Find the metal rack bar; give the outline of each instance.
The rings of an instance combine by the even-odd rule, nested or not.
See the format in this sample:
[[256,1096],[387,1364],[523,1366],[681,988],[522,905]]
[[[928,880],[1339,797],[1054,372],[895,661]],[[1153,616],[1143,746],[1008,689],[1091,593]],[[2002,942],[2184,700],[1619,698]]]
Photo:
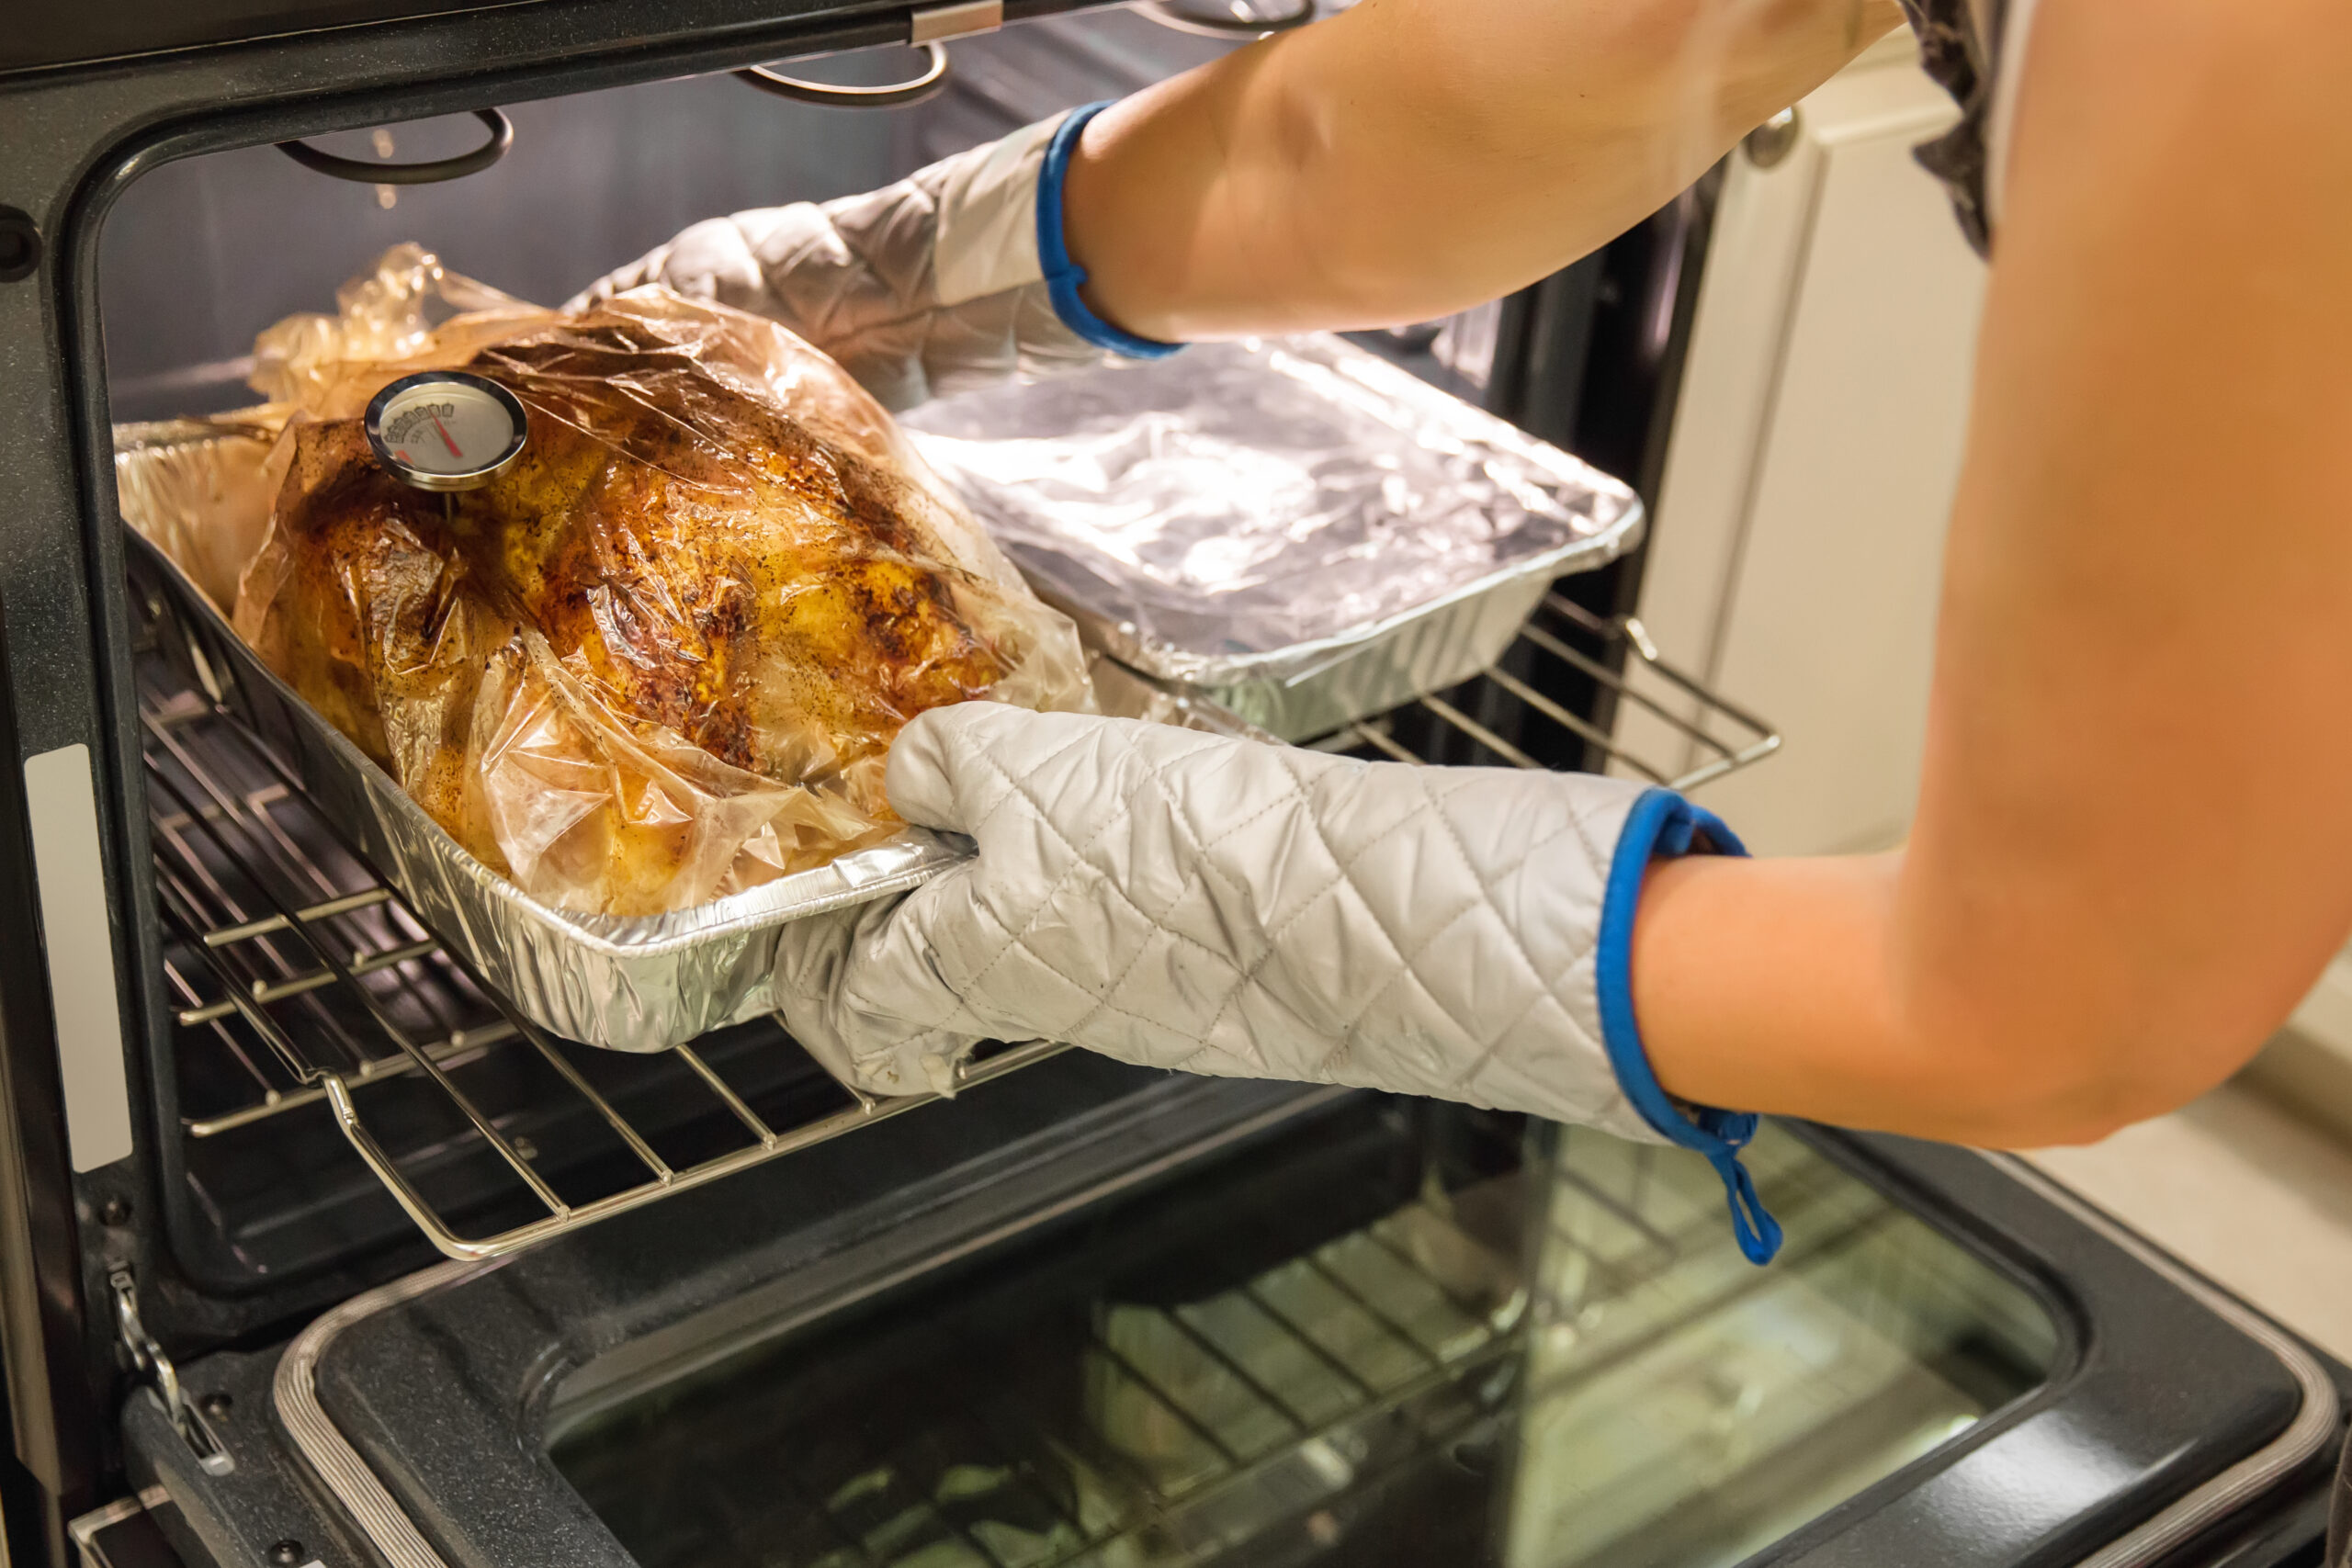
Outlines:
[[[548,1209],[559,1216],[570,1211],[564,1202],[474,1102],[389,1014],[372,989],[359,986],[349,965],[297,918],[265,878],[255,877],[255,887],[288,922],[288,927],[358,1000],[379,1028],[432,1079]],[[214,823],[198,818],[197,826],[230,860],[237,859]],[[189,809],[191,804],[170,780],[158,773],[150,778]],[[240,1009],[250,1019],[258,1011],[258,1003],[241,1002]]]
[[[313,919],[334,919],[335,915],[349,915],[355,909],[370,909],[390,898],[390,892],[383,888],[363,888],[356,894],[347,894],[294,909],[294,919],[306,924]],[[223,947],[258,936],[268,936],[271,931],[286,931],[285,921],[275,914],[260,919],[250,919],[241,926],[223,926],[218,931],[206,931],[205,942],[206,947]]]
[[[345,976],[323,966],[276,983],[250,982],[252,998],[266,1003],[285,999],[338,984]],[[364,976],[438,953],[441,944],[428,937],[401,947],[369,954],[354,954],[345,967],[351,976]],[[199,1024],[227,1016],[232,1010],[224,1001],[183,1010],[176,1018],[184,1025]],[[207,933],[206,946],[226,945],[209,939],[217,933]]]
[[[1565,709],[1499,667],[1487,674],[1496,683],[1547,717],[1661,785],[1670,783],[1667,775],[1651,764],[1622,750],[1607,733]],[[1541,647],[1552,639],[1531,637]],[[1565,645],[1558,645],[1560,651],[1566,652]]]
[[[256,982],[250,973],[232,967],[220,950],[197,949],[194,955],[225,990],[251,999]],[[165,925],[184,934],[201,924],[194,919],[189,898],[159,867],[158,886]],[[355,1066],[365,1066],[369,1057],[333,1015],[319,1012],[322,1029],[326,1037],[348,1055]],[[306,1052],[299,1062],[285,1063],[295,1083],[305,1082],[316,1065]],[[229,1010],[202,1021],[219,1032],[225,1019],[238,1015],[233,1001],[223,1004]],[[318,1011],[317,998],[304,992],[302,1000],[314,1011]],[[166,968],[185,985],[185,978],[174,965]]]
[[1425,761],[1400,745],[1383,728],[1363,721],[1357,721],[1350,726],[1346,733],[1351,734],[1396,761],[1418,764]]
[[[591,1105],[651,1174],[655,1181],[665,1187],[674,1179],[675,1173],[642,1136],[537,1031],[529,1031],[526,1036],[541,1056]],[[708,1077],[708,1071],[696,1059],[695,1065]]]
[[[175,727],[149,722],[149,730],[213,802],[209,809],[195,809],[161,818],[157,841],[170,846],[185,876],[158,864],[159,891],[165,892],[167,908],[176,897],[182,925],[199,932],[210,924],[201,909],[208,898],[233,921],[245,921],[249,912],[187,841],[186,829],[199,828],[252,881],[254,874],[212,829],[219,819],[233,821],[247,838],[254,836],[236,800],[186,747]],[[371,1055],[335,1017],[312,1002],[311,1009],[335,1043],[348,1055],[355,1066],[364,1066]],[[251,939],[284,982],[296,977],[298,971],[266,935]],[[332,883],[317,868],[304,862],[311,878],[322,891],[333,891]],[[266,987],[272,983],[256,977],[246,984]],[[175,798],[187,799],[175,786],[168,786]],[[162,770],[150,767],[161,781]],[[304,987],[288,993],[299,996]]]
[[[1736,749],[1681,717],[1634,687],[1622,674],[1574,649],[1533,621],[1521,630],[1526,641],[1564,660],[1606,688],[1647,710],[1697,743],[1716,753],[1716,761],[1662,782],[1678,790],[1690,790],[1767,757],[1780,749],[1783,739],[1772,726],[1746,708],[1724,698],[1664,659],[1640,621],[1632,615],[1607,620],[1554,592],[1543,600],[1543,608],[1605,642],[1623,640],[1643,665],[1700,703],[1706,711],[1720,714],[1748,731],[1756,739]],[[1630,755],[1613,738],[1587,737],[1607,755],[1656,778],[1656,771]],[[1545,716],[1559,718],[1556,709]]]
[[1248,1461],[1222,1438],[1192,1413],[1154,1378],[1136,1366],[1133,1360],[1097,1335],[1090,1340],[1090,1348],[1112,1361],[1127,1380],[1144,1392],[1153,1402],[1174,1416],[1179,1423],[1210,1448],[1229,1469],[1237,1469]]
[[[1661,658],[1641,622],[1630,616],[1607,621],[1554,592],[1544,599],[1542,609],[1608,645],[1623,644],[1633,660],[1693,699],[1704,716],[1717,716],[1747,731],[1750,739],[1740,744],[1729,743],[1634,685],[1626,676],[1532,619],[1519,633],[1522,646],[1561,660],[1577,672],[1654,716],[1710,758],[1700,766],[1678,771],[1642,755],[1608,730],[1566,706],[1499,661],[1465,684],[1474,696],[1491,689],[1514,700],[1526,713],[1653,784],[1680,790],[1691,789],[1770,756],[1783,744],[1780,734],[1751,712],[1721,697]],[[1515,767],[1534,771],[1549,767],[1522,744],[1471,713],[1447,694],[1430,693],[1391,714],[1420,712]],[[1388,715],[1356,720],[1307,745],[1320,750],[1371,750],[1393,761],[1419,763],[1430,761],[1397,740]]]
[[[375,887],[303,907],[295,910],[295,918],[306,924],[387,903],[391,896],[386,888]],[[285,920],[274,915],[263,919],[207,932],[202,939],[207,946],[223,946],[287,929]]]
[[[750,1146],[677,1172],[670,1183],[634,1188],[571,1208],[566,1214],[527,1224],[486,1240],[458,1237],[420,1198],[408,1212],[446,1256],[465,1258],[490,1258],[521,1251],[560,1232],[641,1206],[669,1192],[686,1190],[934,1102],[940,1096],[925,1094],[874,1101],[873,1107],[846,1110],[778,1135],[773,1146]],[[341,1077],[330,1076],[325,1085],[339,1122],[380,1179],[400,1196],[413,1193],[395,1165],[370,1139],[361,1146],[366,1131]],[[993,1060],[967,1081],[974,1085],[988,1082],[1066,1048],[1057,1045],[1042,1048],[1036,1055],[1016,1058],[1012,1053]]]
[[1193,1325],[1178,1309],[1161,1314],[1186,1338],[1279,1415],[1302,1437],[1312,1433],[1312,1424],[1286,1400],[1273,1391],[1227,1352]]
[[1380,1392],[1332,1350],[1308,1333],[1286,1313],[1267,1300],[1255,1280],[1242,1287],[1242,1292],[1256,1309],[1306,1348],[1316,1359],[1339,1374],[1341,1380],[1352,1386],[1359,1403],[1376,1403],[1381,1396]]
[[1525,770],[1544,771],[1542,764],[1485,726],[1470,718],[1440,697],[1430,695],[1420,699],[1420,705],[1476,742],[1504,758],[1515,766]]
[[673,1054],[685,1063],[695,1074],[702,1079],[727,1108],[759,1141],[763,1147],[773,1147],[778,1136],[689,1046],[673,1047]]
[[1422,1361],[1431,1366],[1442,1365],[1442,1358],[1423,1344],[1392,1315],[1328,1265],[1318,1254],[1309,1253],[1303,1258],[1308,1268],[1332,1288],[1346,1297]]
[[236,1013],[262,1038],[290,1074],[300,1083],[319,1084],[334,1077],[312,1065],[304,1052],[262,1008],[235,987],[235,976],[220,960],[207,953],[206,961],[231,987],[229,999]]
[[[253,1061],[232,1032],[216,1025],[212,1032],[233,1059],[239,1063],[265,1093],[274,1097],[277,1092],[267,1077]],[[164,976],[172,989],[185,1000],[193,1002],[198,999],[196,989],[172,963],[167,960],[164,965]]]
[[[279,784],[247,792],[243,798],[243,813],[238,819],[279,851],[286,863],[322,894],[332,895],[335,889],[334,879],[286,832],[283,826],[268,809],[269,806],[291,799],[293,792]],[[280,925],[281,930],[289,930],[289,925]]]
[[[216,1136],[268,1119],[281,1112],[318,1103],[329,1098],[322,1085],[285,1091],[269,1089],[263,1101],[220,1116],[188,1121],[184,1124],[189,1136],[199,1139]],[[336,1075],[351,1089],[414,1073],[416,1065],[407,1056],[379,1058],[353,1073]],[[455,1038],[424,1048],[427,1055],[446,1068],[456,1069],[481,1058],[496,1041],[481,1042]]]

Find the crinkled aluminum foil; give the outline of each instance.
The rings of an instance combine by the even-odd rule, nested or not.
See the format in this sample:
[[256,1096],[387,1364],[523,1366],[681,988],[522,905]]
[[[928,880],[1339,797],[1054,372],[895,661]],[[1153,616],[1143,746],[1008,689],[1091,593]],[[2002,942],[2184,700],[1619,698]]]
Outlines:
[[1095,643],[1135,668],[1208,692],[1234,711],[1290,739],[1301,739],[1471,676],[1499,655],[1554,578],[1610,561],[1639,540],[1643,508],[1628,486],[1336,336],[1197,345],[1174,357],[974,393],[927,405],[905,418],[926,457],[950,478],[1041,593],[1075,615]]
[[[206,598],[141,535],[124,530],[133,582],[161,613],[160,637],[165,653],[258,735],[295,782],[436,935],[534,1022],[560,1037],[624,1052],[657,1052],[768,1011],[777,932],[787,922],[913,887],[969,855],[966,843],[911,827],[886,843],[839,857],[829,864],[679,912],[635,918],[571,914],[542,906],[467,852],[411,797],[262,663]],[[1239,736],[1254,732],[1209,704],[1159,688],[1104,660],[1095,683],[1103,711]]]

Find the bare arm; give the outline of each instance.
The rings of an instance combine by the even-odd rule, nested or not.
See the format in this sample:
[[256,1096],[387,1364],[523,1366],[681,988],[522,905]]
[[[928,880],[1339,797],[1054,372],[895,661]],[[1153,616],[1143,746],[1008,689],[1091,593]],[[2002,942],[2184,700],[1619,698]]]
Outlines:
[[1089,304],[1125,329],[1160,339],[1199,339],[1269,331],[1366,327],[1433,318],[1523,287],[1605,243],[1684,188],[1755,125],[1799,98],[1900,20],[1894,0],[1365,0],[1343,15],[1255,46],[1124,101],[1089,125],[1068,177],[1067,241],[1091,276]]
[[[2352,14],[2336,0],[2042,0],[1985,322],[1968,458],[1951,529],[1927,761],[1914,839],[1902,853],[1863,860],[1682,861],[1653,873],[1635,936],[1636,1009],[1660,1079],[1688,1100],[1979,1143],[2020,1145],[2086,1138],[2180,1103],[2233,1071],[2278,1025],[2352,925],[2352,123],[2339,112],[2352,73]],[[1097,309],[1130,330],[1170,339],[1423,319],[1519,287],[1606,240],[1680,188],[1750,126],[1820,82],[1894,19],[1873,0],[1368,0],[1341,17],[1236,55],[1104,114],[1089,130],[1069,180],[1069,238]]]
[[1925,775],[1914,837],[1901,853],[1868,861],[1682,862],[1653,874],[1636,932],[1637,1010],[1662,1082],[1695,1100],[1990,1144],[2084,1139],[2180,1103],[2233,1071],[2287,1015],[2352,920],[2352,127],[2341,111],[2352,64],[2352,12],[2335,1],[2044,0],[2027,77],[1985,325],[1969,451],[1951,534]]

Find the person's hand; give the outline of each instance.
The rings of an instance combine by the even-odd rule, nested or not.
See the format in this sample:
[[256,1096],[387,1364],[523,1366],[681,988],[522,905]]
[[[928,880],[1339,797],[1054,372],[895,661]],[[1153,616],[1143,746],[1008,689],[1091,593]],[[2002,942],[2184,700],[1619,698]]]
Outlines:
[[899,899],[790,927],[775,988],[787,1026],[834,1071],[871,1091],[893,1095],[952,1089],[954,1064],[983,1039],[1063,1041],[1139,1065],[1209,1074],[1355,1085],[1522,1111],[1701,1149],[1731,1179],[1753,1119],[1679,1108],[1651,1077],[1632,1017],[1626,957],[1635,901],[1651,855],[1738,845],[1721,826],[1672,794],[1596,776],[1375,763],[1137,722],[971,703],[925,713],[902,730],[888,762],[890,801],[909,821],[972,837],[978,856]]
[[935,164],[885,189],[832,201],[744,211],[695,224],[634,263],[603,277],[571,302],[575,308],[630,288],[655,283],[776,320],[835,358],[891,410],[904,411],[931,398],[1013,377],[1092,367],[1113,355],[1152,358],[1176,347],[1129,336],[1096,318],[1078,298],[1083,278],[1062,245],[1061,176],[1091,108],[1058,116]]

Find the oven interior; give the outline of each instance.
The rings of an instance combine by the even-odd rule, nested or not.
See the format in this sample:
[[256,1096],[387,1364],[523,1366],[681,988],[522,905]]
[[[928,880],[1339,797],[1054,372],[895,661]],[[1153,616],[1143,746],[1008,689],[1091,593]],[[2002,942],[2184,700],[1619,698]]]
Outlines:
[[[115,1309],[88,1316],[91,1382],[103,1408],[143,1378],[123,1361],[116,1322],[130,1321],[178,1363],[272,1344],[322,1310],[447,1255],[500,1257],[899,1116],[919,1101],[879,1101],[836,1084],[771,1020],[724,1030],[661,1057],[620,1056],[543,1036],[456,958],[303,795],[272,749],[219,700],[203,652],[152,560],[131,547],[125,587],[139,773],[125,800],[147,854],[135,928],[137,1158],[83,1175],[85,1298]],[[863,190],[1069,105],[1125,93],[1234,46],[1107,8],[956,42],[947,90],[913,107],[854,111],[781,101],[723,75],[610,88],[511,106],[514,150],[489,171],[439,186],[324,179],[264,145],[161,164],[127,187],[100,231],[98,284],[110,412],[119,423],[203,414],[246,405],[253,334],[293,311],[322,309],[390,244],[416,239],[461,269],[523,298],[554,302],[700,217]],[[1340,1434],[1284,1449],[1320,1457],[1404,1420],[1421,1455],[1457,1454],[1413,1483],[1453,1483],[1478,1441],[1401,1413],[1453,1402],[1491,1431],[1529,1332],[1526,1281],[1455,1279],[1443,1267],[1505,1268],[1516,1256],[1506,1228],[1535,1224],[1516,1134],[1486,1128],[1431,1167],[1363,1131],[1295,1180],[1364,1179],[1344,1236],[1287,1237],[1255,1181],[1175,1197],[1102,1245],[1100,1264],[990,1263],[998,1319],[957,1317],[957,1343],[1001,1332],[1013,1300],[1052,1303],[1040,1354],[1069,1389],[1103,1377],[1078,1325],[1105,1302],[1138,1311],[1130,1361],[1189,1328],[1200,1280],[1240,1300],[1344,1242],[1352,1259],[1402,1256],[1411,1303],[1363,1308],[1379,1325],[1361,1368],[1317,1341],[1249,1352],[1295,1359],[1311,1382],[1242,1419],[1254,1435],[1233,1440],[1132,1381],[1133,1419],[1169,1428],[1183,1453],[1102,1471],[1111,1488],[1039,1539],[1129,1562],[1160,1527],[1195,1531],[1250,1489],[1308,1484],[1276,1464],[1260,1429]],[[1589,262],[1501,306],[1470,332],[1371,334],[1372,346],[1653,491],[1683,330],[1704,214],[1687,201]],[[1651,655],[1613,619],[1632,595],[1638,561],[1559,585],[1494,672],[1315,742],[1364,757],[1550,769],[1599,766],[1625,668]],[[605,1434],[695,1393],[668,1389],[565,1408],[554,1461],[593,1497]],[[477,128],[456,117],[319,137],[320,149],[362,162],[441,157],[471,144]],[[1151,1235],[1204,1223],[1217,1202],[1247,1204],[1257,1235],[1237,1258],[1221,1236],[1151,1262]],[[1736,766],[1769,731],[1738,714],[1689,739],[1693,751]],[[905,50],[795,63],[797,73],[876,81],[904,70]],[[888,1316],[837,1332],[901,1348],[851,1358],[871,1371],[915,1350]],[[974,1089],[1052,1054],[1035,1046],[982,1053],[965,1086]],[[1035,1494],[1078,1507],[1079,1471],[1038,1472],[998,1500]],[[1084,1438],[1083,1399],[1028,1434],[1062,1454]],[[677,1453],[663,1461],[747,1480],[749,1458]],[[119,1434],[101,1416],[96,1439],[104,1473],[120,1475]],[[923,1487],[965,1485],[973,1461],[948,1456]],[[839,1562],[931,1561],[878,1542]],[[1004,1546],[973,1562],[1081,1561]],[[902,1382],[876,1405],[918,1421]],[[761,1359],[758,1380],[796,1375]]]
[[[1117,7],[1029,23],[952,43],[950,74],[935,97],[900,107],[821,107],[762,93],[729,73],[608,88],[504,105],[514,135],[510,152],[488,170],[439,183],[390,186],[323,176],[265,144],[161,164],[126,188],[105,221],[98,275],[112,418],[130,422],[215,412],[257,401],[243,381],[254,333],[292,312],[332,310],[336,291],[392,244],[416,240],[458,270],[526,300],[552,305],[698,220],[745,209],[832,198],[875,188],[944,156],[1080,103],[1122,95],[1227,51],[1234,42],[1174,31]],[[469,115],[450,115],[311,138],[318,151],[366,164],[443,159],[478,145],[484,132]],[[854,84],[895,80],[922,57],[895,46],[789,62],[792,74]]]
[[[429,1261],[417,1208],[445,1249],[519,1247],[576,1223],[862,1125],[889,1111],[837,1086],[771,1021],[728,1029],[660,1059],[623,1057],[544,1038],[463,968],[288,781],[285,761],[212,698],[203,660],[154,562],[131,550],[129,591],[143,806],[153,888],[146,1043],[152,1185],[118,1169],[96,1173],[92,1208],[161,1212],[162,1227],[138,1227],[149,1326],[195,1348],[249,1333]],[[412,238],[519,297],[556,301],[697,219],[755,205],[848,195],[1070,104],[1129,90],[1233,47],[1117,12],[1028,26],[956,44],[948,90],[922,106],[876,111],[817,107],[764,95],[725,74],[602,90],[513,106],[514,149],[492,169],[442,185],[374,185],[324,177],[264,145],[164,164],[128,187],[102,231],[99,277],[111,413],[119,422],[208,414],[257,400],[244,382],[254,332],[292,312],[323,308],[387,246]],[[458,116],[316,138],[320,151],[362,161],[441,158],[480,140],[470,118]],[[853,84],[902,73],[913,51],[881,49],[793,63],[796,74]],[[346,1134],[356,1125],[412,1191],[396,1198]]]
[[[137,734],[155,919],[144,962],[148,1177],[102,1170],[90,1180],[92,1207],[160,1213],[161,1226],[136,1225],[131,1265],[149,1328],[190,1350],[258,1333],[446,1253],[497,1255],[904,1111],[840,1088],[770,1021],[731,1028],[658,1059],[620,1057],[547,1038],[465,969],[291,784],[286,761],[213,698],[205,656],[153,558],[129,549]],[[490,170],[445,184],[395,186],[325,178],[264,145],[164,164],[128,187],[102,231],[100,281],[112,413],[122,421],[207,413],[251,403],[246,354],[255,332],[293,311],[322,308],[387,245],[411,238],[518,297],[557,300],[695,219],[748,206],[857,191],[1067,105],[1125,92],[1233,46],[1111,10],[1076,14],[956,43],[947,90],[915,107],[854,111],[781,101],[724,75],[607,89],[514,106],[513,152]],[[1605,744],[1609,688],[1627,653],[1606,603],[1631,581],[1615,570],[1562,585],[1493,674],[1319,741],[1363,756],[1544,768],[1590,766]],[[1471,394],[1543,336],[1488,324],[1485,362],[1433,355],[1431,333],[1374,334],[1375,345]],[[440,156],[471,144],[479,128],[455,117],[317,139],[320,150],[359,161]],[[793,66],[805,73],[887,79],[910,51],[883,49]],[[1640,311],[1659,243],[1645,233],[1626,241],[1623,305]],[[972,1083],[1027,1065],[1033,1050],[983,1057]],[[1589,355],[1613,318],[1602,309],[1577,329]],[[1618,367],[1621,386],[1658,368]]]

